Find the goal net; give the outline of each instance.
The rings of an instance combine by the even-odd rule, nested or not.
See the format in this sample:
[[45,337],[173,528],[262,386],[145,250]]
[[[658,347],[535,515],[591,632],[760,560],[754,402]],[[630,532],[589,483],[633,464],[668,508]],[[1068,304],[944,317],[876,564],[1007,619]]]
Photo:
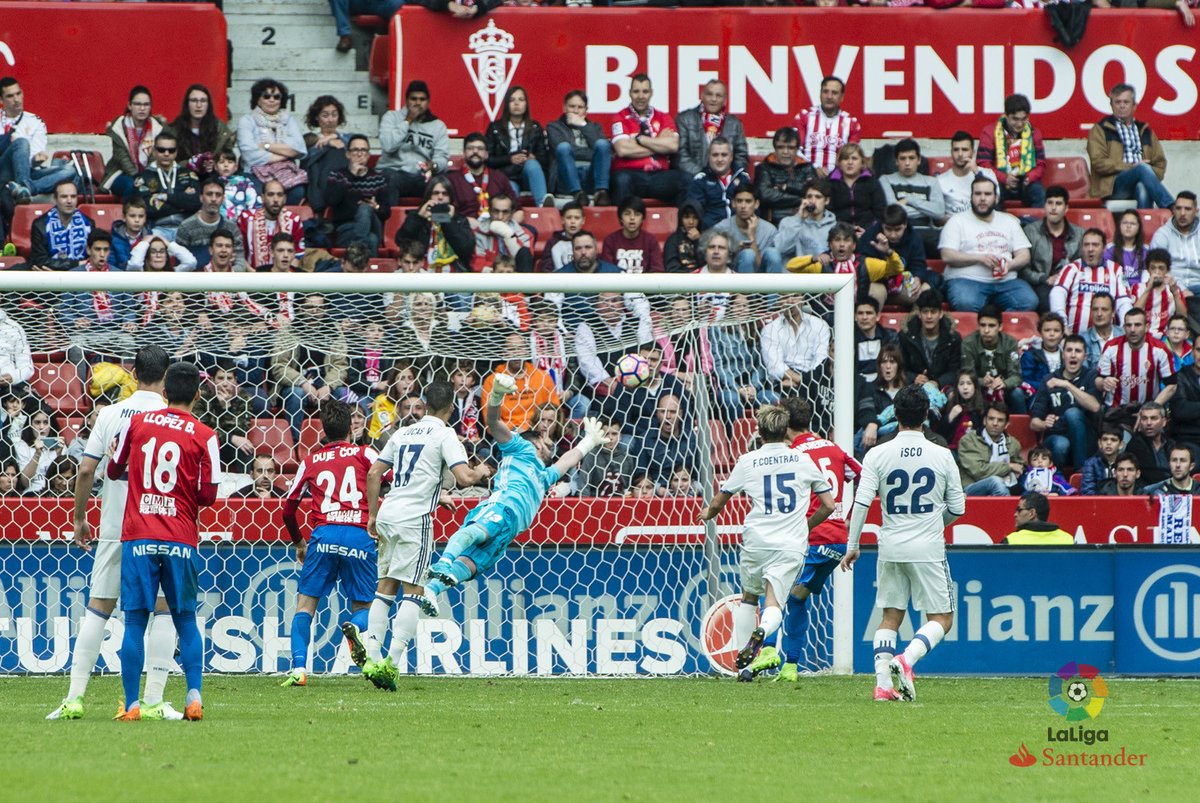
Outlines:
[[[608,441],[552,489],[533,524],[490,572],[446,593],[438,619],[423,618],[402,669],[414,673],[638,675],[732,672],[731,610],[738,597],[738,542],[747,500],[736,499],[714,525],[700,525],[696,517],[739,455],[755,444],[754,410],[791,393],[814,405],[813,429],[849,447],[853,409],[852,290],[843,276],[648,275],[178,274],[6,274],[0,308],[25,330],[35,375],[4,407],[0,501],[0,673],[68,670],[75,628],[86,603],[92,556],[71,545],[73,477],[96,410],[131,393],[131,356],[141,345],[160,344],[175,358],[196,361],[207,376],[197,415],[219,432],[223,473],[217,504],[202,513],[200,608],[208,672],[270,672],[286,670],[299,566],[282,525],[280,497],[300,461],[322,441],[315,403],[329,395],[355,408],[351,440],[381,447],[394,431],[425,414],[421,388],[437,379],[451,382],[457,394],[452,421],[473,463],[497,461],[483,421],[483,399],[497,369],[517,373],[519,390],[502,415],[514,431],[533,427],[548,432],[560,455],[576,441],[582,416],[598,416],[607,426]],[[849,577],[839,576],[810,601],[802,669],[849,671]],[[351,665],[337,626],[349,617],[349,602],[336,591],[317,609],[310,667],[315,672],[346,672]],[[435,556],[469,509],[489,492],[487,482],[453,490],[455,510],[436,510]],[[117,672],[122,626],[116,614],[98,667]],[[94,529],[99,519],[99,498],[94,494],[87,514]]]

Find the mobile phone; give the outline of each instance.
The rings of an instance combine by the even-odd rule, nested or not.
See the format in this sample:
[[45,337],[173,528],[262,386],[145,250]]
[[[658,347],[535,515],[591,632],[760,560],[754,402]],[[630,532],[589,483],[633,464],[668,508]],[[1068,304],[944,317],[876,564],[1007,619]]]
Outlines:
[[450,221],[450,205],[446,203],[435,204],[430,207],[431,221],[438,223],[446,223]]
[[44,447],[51,448],[57,446],[58,442],[58,438],[54,437],[44,437],[41,439]]

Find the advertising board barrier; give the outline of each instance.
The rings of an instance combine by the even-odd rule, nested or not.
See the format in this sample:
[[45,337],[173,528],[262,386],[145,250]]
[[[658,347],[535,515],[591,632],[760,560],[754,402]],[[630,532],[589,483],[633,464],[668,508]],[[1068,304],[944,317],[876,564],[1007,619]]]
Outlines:
[[843,108],[860,118],[864,138],[893,138],[904,135],[947,137],[960,128],[976,134],[999,119],[1005,96],[1019,91],[1031,98],[1033,122],[1046,138],[1082,138],[1091,124],[1110,112],[1107,89],[1122,81],[1138,89],[1138,115],[1163,139],[1191,139],[1197,134],[1196,39],[1172,11],[1093,10],[1083,41],[1067,51],[1060,47],[1043,9],[969,10],[842,8],[603,9],[503,8],[469,23],[408,6],[392,20],[390,106],[402,109],[404,85],[415,78],[428,82],[435,112],[461,135],[485,128],[497,115],[506,90],[519,84],[529,92],[531,114],[544,123],[558,117],[567,90],[584,89],[591,113],[602,122],[627,105],[630,76],[645,71],[654,83],[653,106],[673,114],[698,104],[701,86],[714,77],[728,82],[730,112],[741,116],[749,136],[760,136],[793,123],[796,113],[817,103],[822,76],[833,74],[847,82]]
[[[117,3],[5,2],[0,17],[0,75],[12,75],[20,81],[28,110],[44,119],[50,133],[103,133],[106,125],[125,111],[129,89],[140,82],[152,92],[155,113],[174,119],[186,88],[194,82],[206,85],[212,96],[216,116],[227,120],[227,77],[228,67],[225,19],[219,7],[208,3]],[[178,69],[131,69],[130,57],[118,45],[135,41],[138,65],[175,65]]]

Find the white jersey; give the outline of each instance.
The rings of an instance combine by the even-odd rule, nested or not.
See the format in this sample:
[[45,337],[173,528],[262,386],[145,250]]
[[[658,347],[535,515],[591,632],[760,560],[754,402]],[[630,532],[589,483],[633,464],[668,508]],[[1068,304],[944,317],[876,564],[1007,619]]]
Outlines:
[[392,487],[383,500],[376,519],[398,527],[410,526],[421,528],[436,506],[441,488],[443,467],[452,467],[467,462],[467,455],[454,429],[435,416],[426,415],[420,421],[398,430],[393,434],[379,455],[378,460],[394,468]]
[[84,456],[100,461],[97,468],[103,478],[99,535],[100,540],[120,540],[126,504],[128,485],[126,480],[113,480],[108,477],[105,469],[107,452],[110,445],[125,435],[132,416],[138,413],[162,409],[167,406],[163,397],[157,392],[137,390],[126,399],[116,404],[108,406],[99,412],[84,449]]
[[904,430],[890,441],[872,448],[863,460],[863,469],[854,503],[868,509],[877,492],[881,500],[882,522],[878,540],[878,557],[880,561],[903,562],[942,561],[945,555],[943,514],[963,515],[965,502],[958,468],[950,450],[927,441],[921,432]]
[[727,479],[722,485],[722,491],[732,495],[743,491],[751,498],[751,509],[744,520],[743,548],[805,552],[808,547],[808,530],[807,523],[810,495],[832,491],[829,484],[806,453],[792,449],[788,443],[770,443],[741,456]]

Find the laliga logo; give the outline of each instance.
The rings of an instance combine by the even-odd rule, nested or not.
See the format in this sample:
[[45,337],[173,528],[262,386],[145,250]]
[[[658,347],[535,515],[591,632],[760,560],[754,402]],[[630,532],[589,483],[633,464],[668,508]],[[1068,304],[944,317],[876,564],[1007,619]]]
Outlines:
[[737,654],[742,645],[734,642],[733,612],[743,603],[740,594],[733,594],[720,599],[708,610],[702,621],[700,637],[701,645],[713,668],[724,674],[732,676],[737,675],[738,671],[735,664]]
[[510,53],[514,46],[514,36],[496,26],[494,20],[489,19],[485,28],[476,32],[469,37],[469,47],[475,54],[461,54],[471,76],[485,110],[492,121],[496,118],[505,94],[511,84],[521,57],[520,53]]
[[1108,694],[1107,685],[1094,666],[1072,662],[1061,667],[1056,674],[1050,677],[1048,687],[1048,703],[1053,710],[1070,722],[1093,719],[1101,712]]
[[1190,565],[1176,564],[1161,568],[1147,577],[1138,590],[1133,607],[1135,629],[1144,646],[1155,655],[1171,661],[1188,662],[1200,659],[1200,568]]

